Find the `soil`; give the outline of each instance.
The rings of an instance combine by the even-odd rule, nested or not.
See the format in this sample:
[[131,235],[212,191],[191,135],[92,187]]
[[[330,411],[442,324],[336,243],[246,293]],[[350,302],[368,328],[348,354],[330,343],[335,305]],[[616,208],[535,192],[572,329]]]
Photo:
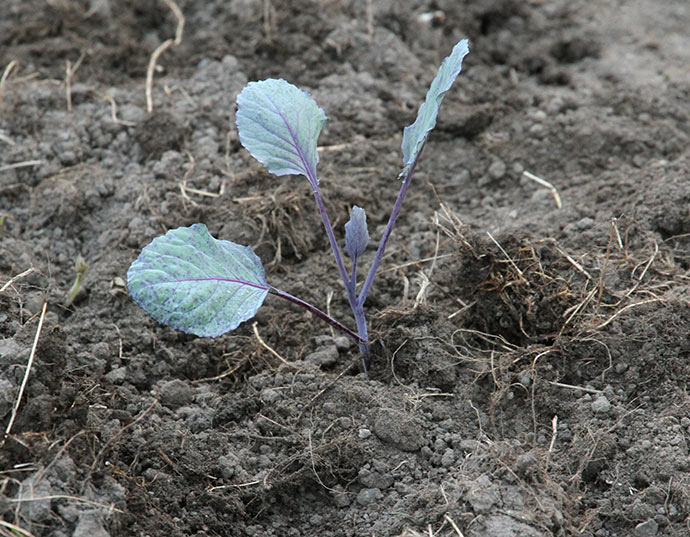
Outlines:
[[[181,38],[156,58],[149,114],[145,78],[154,49],[175,35],[178,20],[166,1],[4,0],[0,4],[0,334],[0,430],[10,429],[0,448],[0,531],[1,535],[70,536],[495,536],[686,536],[690,534],[690,110],[690,8],[686,0],[486,0],[418,0],[178,1],[185,22]],[[248,81],[278,76],[310,91],[330,119],[319,141],[321,186],[339,241],[351,205],[365,206],[374,244],[380,236],[397,193],[402,128],[411,122],[439,63],[462,36],[470,39],[471,52],[442,108],[367,305],[373,352],[368,376],[360,370],[358,350],[326,324],[286,302],[270,297],[254,319],[218,339],[197,338],[158,325],[128,297],[124,274],[143,246],[168,229],[204,221],[215,237],[250,245],[265,262],[269,283],[316,304],[352,326],[351,314],[307,182],[301,177],[272,177],[240,146],[234,121],[236,95]],[[76,294],[70,297],[80,256],[88,267]],[[525,171],[547,180],[555,191],[531,180]]]

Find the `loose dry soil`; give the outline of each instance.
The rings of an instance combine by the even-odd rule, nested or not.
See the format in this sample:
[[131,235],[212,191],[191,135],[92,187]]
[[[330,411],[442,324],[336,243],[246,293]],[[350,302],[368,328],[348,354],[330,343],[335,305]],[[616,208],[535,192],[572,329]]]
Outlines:
[[[3,0],[0,5],[0,399],[0,426],[12,428],[0,447],[0,534],[16,536],[381,536],[498,537],[690,535],[690,113],[690,6],[686,0],[375,0],[185,0],[178,3],[186,20],[180,42],[161,53],[154,74],[153,113],[146,112],[146,71],[154,49],[175,35],[177,19],[164,0]],[[142,247],[167,229],[204,221],[216,237],[252,245],[266,265],[268,281],[353,323],[307,182],[302,177],[272,177],[240,146],[234,120],[236,95],[249,80],[280,76],[310,91],[331,119],[320,139],[322,189],[340,241],[350,205],[365,206],[373,238],[379,238],[397,191],[402,128],[412,121],[437,66],[461,37],[469,37],[472,48],[430,139],[368,305],[374,353],[369,377],[361,373],[356,349],[317,318],[270,296],[256,318],[217,340],[190,337],[153,322],[126,294],[124,274]],[[79,255],[88,267],[73,304],[68,298]],[[553,192],[525,176],[526,171],[552,182],[563,203],[558,209]],[[11,415],[36,341],[36,350],[14,422]]]

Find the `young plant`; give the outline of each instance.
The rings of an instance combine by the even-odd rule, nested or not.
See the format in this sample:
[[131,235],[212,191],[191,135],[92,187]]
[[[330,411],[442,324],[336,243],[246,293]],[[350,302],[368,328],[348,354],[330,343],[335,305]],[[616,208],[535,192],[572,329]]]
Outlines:
[[253,317],[269,293],[291,301],[318,316],[354,340],[359,346],[365,371],[369,352],[368,333],[364,305],[429,134],[434,127],[442,100],[461,70],[462,60],[469,51],[467,40],[461,40],[444,60],[428,91],[414,123],[404,129],[402,144],[403,166],[400,175],[401,187],[374,258],[358,294],[357,283],[358,265],[369,241],[365,210],[356,206],[352,207],[349,220],[345,225],[345,250],[351,261],[350,272],[346,267],[319,189],[317,140],[327,118],[308,93],[281,79],[270,79],[249,83],[238,96],[237,126],[241,144],[274,175],[303,175],[309,182],[354,316],[356,331],[352,330],[314,306],[266,283],[262,262],[249,247],[213,238],[204,224],[174,229],[155,239],[144,248],[127,272],[128,290],[133,299],[156,320],[179,330],[201,336],[216,337],[236,328],[240,323]]

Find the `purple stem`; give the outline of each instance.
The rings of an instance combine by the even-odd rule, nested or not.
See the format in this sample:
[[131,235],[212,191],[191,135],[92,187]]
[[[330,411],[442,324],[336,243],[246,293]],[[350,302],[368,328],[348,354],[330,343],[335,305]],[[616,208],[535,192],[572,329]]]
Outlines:
[[[335,260],[343,282],[348,294],[348,298],[350,303],[353,308],[356,303],[356,295],[350,291],[350,283],[340,250],[336,241],[331,223],[318,187],[319,182],[316,173],[316,163],[312,164],[304,154],[301,147],[296,131],[299,131],[299,123],[297,123],[297,127],[294,131],[290,123],[280,108],[271,100],[276,113],[281,117],[292,140],[292,143],[304,167],[304,173],[312,188],[316,203],[324,225]],[[299,121],[299,111],[296,119]]]
[[367,373],[369,360],[370,348],[368,342],[368,331],[365,313],[362,304],[357,303],[352,308],[356,323],[359,337],[364,341],[358,342],[363,369],[364,372]]
[[316,203],[323,222],[336,263],[346,290],[348,300],[356,322],[358,334],[357,335],[336,320],[305,302],[293,297],[283,296],[305,307],[330,324],[350,336],[358,344],[364,371],[367,372],[369,350],[368,339],[368,332],[365,314],[363,308],[363,303],[359,302],[356,292],[356,260],[353,260],[352,279],[348,275],[342,257],[341,251],[336,241],[331,223],[318,187],[318,180],[313,172],[308,167],[309,173],[308,179],[312,187]]
[[316,177],[310,177],[309,179],[312,186],[314,197],[326,231],[331,248],[337,264],[340,275],[348,295],[351,306],[356,302],[356,296],[352,290],[352,286],[345,267],[340,249],[337,243],[330,220],[326,211],[325,205],[321,196]]
[[274,294],[292,302],[304,308],[323,320],[335,328],[339,330],[355,341],[359,345],[366,344],[366,340],[361,337],[350,329],[319,309],[309,303],[290,294],[271,286],[270,291]]
[[[368,331],[365,313],[362,305],[355,298],[354,305],[351,301],[351,306],[355,319],[359,336],[366,342],[358,343],[361,356],[363,371],[367,374],[368,368],[368,357],[370,350],[368,343]],[[358,256],[352,258],[352,269],[350,281],[350,287],[349,291],[352,297],[356,297],[357,274]]]
[[[358,300],[356,292],[356,260],[353,260],[352,278],[348,277],[342,256],[341,251],[336,241],[331,223],[318,187],[318,181],[315,176],[310,174],[309,180],[313,190],[314,195],[339,271],[346,290],[348,300],[356,322],[358,334],[355,340],[358,344],[362,359],[362,363],[365,373],[367,369],[368,357],[370,349],[368,343],[368,332],[366,318],[363,308],[363,304]],[[341,324],[320,311],[316,310],[315,314],[320,316],[329,323],[352,337],[354,334]]]
[[395,225],[398,215],[403,203],[406,193],[426,143],[426,140],[417,154],[413,163],[405,177],[387,224],[374,259],[371,266],[364,284],[357,300],[357,305],[362,308],[366,300],[367,295],[374,281],[378,267],[383,257],[387,243]]
[[308,180],[312,188],[314,197],[336,262],[340,275],[346,290],[349,302],[353,312],[357,303],[356,291],[355,289],[356,283],[351,282],[344,264],[342,254],[335,237],[332,225],[328,216],[325,205],[318,186],[319,182],[314,169],[309,166],[305,159],[303,159]]

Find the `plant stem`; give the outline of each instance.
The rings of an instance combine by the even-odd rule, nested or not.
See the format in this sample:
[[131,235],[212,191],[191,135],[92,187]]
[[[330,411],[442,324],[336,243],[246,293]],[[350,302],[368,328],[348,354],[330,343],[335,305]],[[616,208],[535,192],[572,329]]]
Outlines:
[[356,304],[353,308],[353,312],[357,327],[358,334],[364,341],[358,343],[359,350],[361,355],[361,359],[364,373],[367,373],[369,360],[370,348],[368,342],[368,331],[365,313],[362,305]]
[[[356,277],[357,259],[353,259],[352,276],[348,278],[340,249],[336,241],[331,223],[326,211],[325,205],[319,191],[316,177],[310,179],[314,195],[338,268],[346,290],[348,300],[356,322],[358,336],[355,340],[359,347],[364,373],[368,371],[368,357],[370,350],[368,343],[368,329],[363,304],[358,300],[356,290],[357,282]],[[351,337],[353,334],[344,326],[328,316],[322,318]],[[321,312],[315,313],[320,316]]]
[[366,298],[375,278],[378,267],[383,257],[387,243],[395,225],[398,215],[403,203],[406,193],[426,143],[426,141],[419,151],[413,163],[404,179],[397,198],[382,237],[380,243],[364,284],[356,302],[360,308],[364,305]]
[[334,232],[318,187],[318,180],[314,174],[307,177],[311,185],[316,203],[323,222],[336,263],[346,290],[348,301],[354,316],[357,327],[356,335],[349,329],[331,317],[305,302],[289,295],[283,297],[305,307],[324,320],[349,336],[358,344],[364,371],[368,371],[368,358],[370,351],[368,343],[368,331],[365,313],[363,307],[363,301],[358,300],[356,289],[357,283],[356,279],[357,259],[353,259],[352,276],[348,276],[343,260],[342,254],[335,238]]
[[[361,351],[362,345],[366,345],[367,341],[350,329],[324,312],[309,303],[290,294],[274,287],[270,287],[270,292],[294,303],[304,308],[323,320],[349,337],[359,345]],[[366,325],[365,327],[365,335],[366,333]]]
[[332,226],[329,218],[322,198],[318,186],[313,185],[313,192],[317,206],[323,222],[335,260],[343,282],[346,288],[349,288],[349,280],[340,249],[336,241]]
[[[363,340],[368,341],[368,331],[365,312],[362,306],[357,302],[353,305],[351,304],[357,327],[358,334]],[[350,283],[351,293],[354,298],[356,295],[358,256],[357,256],[352,259],[352,265]],[[370,352],[369,344],[365,343],[360,343],[358,344],[361,356],[363,371],[367,374],[368,366],[368,356]]]
[[308,179],[311,185],[316,203],[333,253],[339,272],[347,293],[349,302],[353,311],[357,300],[356,293],[354,286],[351,282],[346,270],[341,251],[337,243],[331,223],[326,210],[325,205],[318,186],[318,179],[310,173]]

